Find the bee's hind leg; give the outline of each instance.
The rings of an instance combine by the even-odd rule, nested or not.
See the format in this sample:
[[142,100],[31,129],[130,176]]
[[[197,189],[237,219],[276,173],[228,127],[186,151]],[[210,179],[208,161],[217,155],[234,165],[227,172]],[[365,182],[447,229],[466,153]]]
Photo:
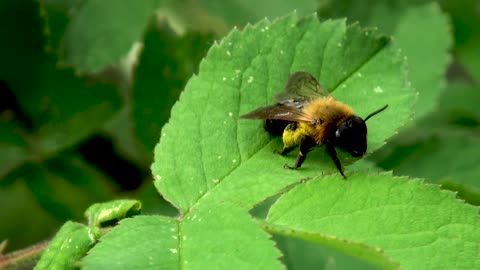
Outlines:
[[284,167],[290,169],[296,169],[300,168],[306,158],[306,157],[308,153],[316,144],[312,137],[307,136],[302,139],[302,140],[300,144],[299,150],[295,164],[293,167],[288,165],[289,164],[285,164]]
[[284,146],[281,150],[275,150],[274,152],[279,154],[283,156],[286,155],[292,151],[298,144],[297,140],[296,142],[296,137],[297,123],[293,122],[293,123],[288,124],[285,128],[282,135],[282,138]]

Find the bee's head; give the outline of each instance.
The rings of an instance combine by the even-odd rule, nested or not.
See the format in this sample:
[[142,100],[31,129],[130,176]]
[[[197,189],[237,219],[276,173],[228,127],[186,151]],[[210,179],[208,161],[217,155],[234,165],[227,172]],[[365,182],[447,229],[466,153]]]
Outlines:
[[363,156],[366,152],[367,148],[367,127],[365,123],[367,120],[376,114],[386,109],[389,105],[385,105],[385,106],[367,116],[364,120],[357,116],[352,116],[340,124],[335,131],[335,145],[343,150],[347,151],[354,157],[359,157]]
[[367,147],[367,128],[364,120],[357,116],[352,116],[340,124],[337,128],[335,132],[335,145],[343,150],[347,151],[354,157],[360,157],[364,155],[366,151]]

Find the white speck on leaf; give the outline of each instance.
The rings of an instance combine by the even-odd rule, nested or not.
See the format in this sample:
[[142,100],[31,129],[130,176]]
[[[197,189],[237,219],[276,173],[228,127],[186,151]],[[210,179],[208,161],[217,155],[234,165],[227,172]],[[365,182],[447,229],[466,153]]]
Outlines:
[[231,56],[231,53],[228,49],[226,52],[227,56]]
[[216,157],[219,159],[221,159],[223,157],[220,155]]
[[173,232],[175,231],[175,228],[173,228],[169,229]]
[[226,81],[228,79],[225,77],[223,77],[223,81]]
[[236,68],[235,73],[239,74],[241,71],[240,69],[237,69]]
[[383,93],[383,89],[379,86],[377,86],[372,90],[376,93]]
[[251,83],[252,83],[254,79],[254,77],[253,76],[249,76],[248,81],[246,82]]
[[342,84],[341,87],[343,88],[347,88],[347,85],[346,84]]
[[230,112],[227,114],[231,117],[234,115],[232,114],[234,113]]
[[342,47],[342,43],[338,42],[340,43],[337,43],[337,47]]
[[156,175],[155,178],[157,180],[161,180],[162,178],[162,176],[158,175]]
[[358,72],[360,73],[357,73],[358,78],[359,77],[362,77],[363,76],[362,73]]
[[170,249],[170,251],[174,254],[176,254],[177,253],[177,249]]
[[182,239],[185,241],[187,238],[187,236],[185,234]]
[[235,159],[233,159],[232,162],[235,163],[238,161]]
[[219,182],[219,179],[213,179],[212,182],[216,184]]

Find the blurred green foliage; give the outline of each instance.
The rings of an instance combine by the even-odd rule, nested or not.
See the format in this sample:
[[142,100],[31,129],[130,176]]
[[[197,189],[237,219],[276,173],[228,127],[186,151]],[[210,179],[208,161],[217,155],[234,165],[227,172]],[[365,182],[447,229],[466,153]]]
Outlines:
[[[218,1],[184,0],[115,1],[73,0],[0,0],[0,60],[0,210],[0,240],[9,239],[8,251],[18,249],[50,237],[67,220],[83,221],[83,212],[91,204],[120,197],[134,197],[142,199],[144,212],[176,215],[176,210],[163,200],[153,189],[149,168],[162,126],[168,121],[171,107],[179,97],[188,79],[197,72],[200,61],[214,41],[220,39],[235,26],[240,29],[265,17],[274,19],[296,9],[302,16],[317,11],[322,18],[347,17],[350,22],[359,21],[362,26],[374,26],[398,39],[398,46],[409,54],[412,85],[420,92],[418,112],[422,117],[403,130],[384,147],[370,157],[375,166],[403,175],[422,178],[458,192],[459,197],[472,204],[480,205],[479,159],[480,113],[478,103],[480,99],[480,4],[475,0],[443,0],[438,3],[446,18],[438,15],[429,1],[397,1],[310,0],[297,4],[293,1],[267,1],[261,4],[252,0]],[[430,19],[438,25],[449,25],[451,32],[436,32],[414,27]],[[422,38],[438,40],[439,47],[431,49],[422,42]],[[433,13],[424,18],[416,13],[421,8]]]

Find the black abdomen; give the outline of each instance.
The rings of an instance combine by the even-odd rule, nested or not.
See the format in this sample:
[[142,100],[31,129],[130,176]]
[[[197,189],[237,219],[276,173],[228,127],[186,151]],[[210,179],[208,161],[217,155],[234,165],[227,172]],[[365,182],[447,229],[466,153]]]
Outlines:
[[281,120],[273,119],[266,119],[264,123],[264,128],[270,135],[275,136],[282,136],[284,130],[288,124],[295,123],[292,121]]

